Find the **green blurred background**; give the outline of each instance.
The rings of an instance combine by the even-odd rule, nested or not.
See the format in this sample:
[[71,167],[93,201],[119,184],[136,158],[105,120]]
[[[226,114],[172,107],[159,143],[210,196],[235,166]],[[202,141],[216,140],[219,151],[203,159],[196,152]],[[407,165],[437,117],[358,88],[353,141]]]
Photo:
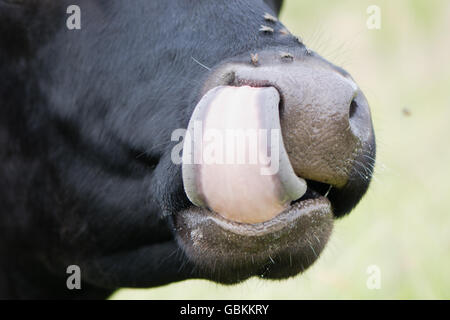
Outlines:
[[[287,0],[284,5],[280,19],[291,32],[303,38],[305,44],[329,60],[349,71],[365,93],[371,105],[378,146],[377,163],[373,182],[367,195],[351,214],[337,222],[331,239],[318,262],[303,274],[285,281],[267,281],[251,279],[239,285],[225,286],[206,281],[192,280],[153,289],[139,290],[123,289],[113,294],[112,299],[366,299],[415,299],[450,298],[450,186],[450,0],[346,1],[313,1]],[[366,11],[371,4],[381,8],[381,30],[368,30],[366,23],[369,16]],[[372,265],[379,266],[381,289],[368,289],[366,283],[369,276],[366,269]]]

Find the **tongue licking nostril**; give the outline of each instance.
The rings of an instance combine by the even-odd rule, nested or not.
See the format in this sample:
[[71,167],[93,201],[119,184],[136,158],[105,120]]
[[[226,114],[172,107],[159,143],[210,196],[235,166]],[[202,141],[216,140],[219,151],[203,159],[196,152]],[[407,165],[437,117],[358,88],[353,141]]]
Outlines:
[[257,223],[270,220],[289,206],[290,202],[299,198],[306,192],[306,182],[295,175],[283,144],[280,128],[278,91],[272,87],[257,88],[245,86],[241,87],[220,86],[209,91],[196,106],[189,123],[183,150],[183,180],[185,191],[191,202],[198,206],[206,207],[230,220],[245,223]]

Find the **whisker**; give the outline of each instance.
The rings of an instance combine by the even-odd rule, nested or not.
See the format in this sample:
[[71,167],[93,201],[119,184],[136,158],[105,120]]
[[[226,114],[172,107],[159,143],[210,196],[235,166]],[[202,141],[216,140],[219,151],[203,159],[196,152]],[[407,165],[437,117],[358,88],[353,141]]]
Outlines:
[[211,71],[211,68],[208,67],[200,62],[192,56],[191,57],[195,62],[209,71]]

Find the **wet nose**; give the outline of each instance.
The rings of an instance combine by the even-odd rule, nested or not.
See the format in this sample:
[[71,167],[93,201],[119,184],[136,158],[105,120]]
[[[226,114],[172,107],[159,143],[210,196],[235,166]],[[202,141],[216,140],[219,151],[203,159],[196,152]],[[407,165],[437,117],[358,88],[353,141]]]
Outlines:
[[285,145],[292,165],[297,175],[313,180],[339,187],[344,186],[348,179],[349,171],[358,148],[363,139],[360,132],[364,127],[371,128],[370,118],[360,117],[364,110],[359,110],[368,106],[355,83],[335,70],[299,64],[290,68],[288,76],[278,79],[276,82],[283,96],[283,103],[280,113],[281,126]]
[[345,72],[319,57],[300,55],[279,50],[268,50],[249,57],[249,63],[236,62],[228,64],[215,74],[220,74],[209,81],[209,85],[214,86],[225,81],[227,85],[261,87],[272,86],[278,90],[280,97],[280,116],[281,130],[286,150],[295,173],[303,178],[325,183],[337,187],[343,187],[348,181],[352,165],[361,147],[372,139],[373,131],[369,107],[365,97],[351,77]]

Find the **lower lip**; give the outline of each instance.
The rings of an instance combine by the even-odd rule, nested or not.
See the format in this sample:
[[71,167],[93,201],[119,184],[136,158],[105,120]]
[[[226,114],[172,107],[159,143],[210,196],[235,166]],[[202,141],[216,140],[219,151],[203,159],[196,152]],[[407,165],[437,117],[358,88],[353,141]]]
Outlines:
[[271,256],[301,256],[311,252],[311,247],[314,246],[314,256],[309,256],[308,261],[312,263],[325,246],[332,231],[333,225],[333,215],[330,202],[327,198],[321,196],[317,198],[303,200],[294,203],[279,215],[268,221],[256,224],[248,224],[230,221],[217,214],[206,209],[193,206],[177,214],[175,218],[177,240],[188,258],[195,264],[203,268],[213,270],[219,266],[223,268],[233,268],[233,263],[240,262],[245,262],[251,259],[253,268],[264,265]]
[[216,213],[206,209],[202,210],[204,215],[211,219],[219,226],[225,230],[244,236],[260,236],[283,229],[287,224],[292,223],[303,215],[315,210],[331,212],[331,206],[329,201],[326,197],[320,196],[303,200],[302,199],[295,201],[286,209],[278,215],[268,221],[252,224],[237,222],[229,220]]

